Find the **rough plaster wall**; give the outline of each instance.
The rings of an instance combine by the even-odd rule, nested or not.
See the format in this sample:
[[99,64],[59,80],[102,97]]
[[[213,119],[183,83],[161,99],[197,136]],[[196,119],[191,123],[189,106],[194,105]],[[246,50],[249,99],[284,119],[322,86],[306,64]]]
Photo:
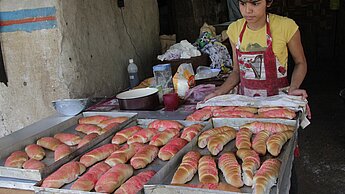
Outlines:
[[140,76],[142,80],[152,73],[151,66],[160,49],[159,40],[158,6],[156,0],[126,0],[123,14],[127,29],[137,50],[133,47],[127,34],[121,17],[121,13],[115,0],[72,0],[0,0],[0,11],[7,11],[55,6],[57,10],[56,16],[58,21],[58,28],[54,29],[29,32],[22,32],[0,33],[0,39],[2,44],[4,60],[8,78],[8,87],[0,83],[0,137],[22,128],[54,113],[51,101],[60,98],[73,98],[89,96],[111,96],[128,86],[128,81],[126,68],[128,64],[128,59],[133,57],[139,67]]
[[[55,29],[36,31],[30,33],[21,31],[4,33],[0,33],[0,40],[2,45],[4,61],[8,79],[8,87],[1,83],[0,86],[0,137],[1,137],[50,115],[54,112],[50,102],[58,96],[64,96],[61,94],[67,94],[66,88],[62,87],[60,80],[56,75],[57,68],[56,66],[59,52],[58,45],[60,35],[59,30]],[[0,3],[1,11],[11,11],[21,9],[27,9],[41,7],[54,6],[54,1],[39,1],[35,0],[27,1],[22,1],[2,0]]]
[[[127,67],[129,58],[133,58],[138,65],[141,79],[145,78],[152,73],[151,65],[159,51],[159,29],[158,6],[156,0],[129,0],[125,1],[125,6],[122,11],[124,17],[125,25],[122,19],[120,10],[115,0],[101,0],[96,1],[92,0],[76,0],[72,1],[60,1],[59,5],[61,12],[60,23],[63,36],[62,43],[62,52],[60,60],[63,78],[70,92],[71,97],[104,96],[111,96],[128,87],[128,82]],[[126,31],[125,24],[134,46],[131,43],[130,39]]]

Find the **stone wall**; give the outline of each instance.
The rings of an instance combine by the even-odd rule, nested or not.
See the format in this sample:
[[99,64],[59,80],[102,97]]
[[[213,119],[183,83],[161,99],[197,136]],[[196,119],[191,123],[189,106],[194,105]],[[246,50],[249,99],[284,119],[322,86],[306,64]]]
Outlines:
[[156,0],[144,0],[140,1],[126,0],[122,13],[115,0],[75,0],[71,1],[65,0],[0,0],[0,21],[5,25],[0,26],[0,41],[2,45],[4,62],[8,79],[8,87],[0,82],[0,137],[22,128],[39,120],[55,113],[50,101],[61,98],[71,98],[105,96],[111,96],[128,87],[127,68],[129,58],[133,58],[139,67],[140,79],[143,79],[152,73],[151,66],[160,49],[159,38],[158,8]]

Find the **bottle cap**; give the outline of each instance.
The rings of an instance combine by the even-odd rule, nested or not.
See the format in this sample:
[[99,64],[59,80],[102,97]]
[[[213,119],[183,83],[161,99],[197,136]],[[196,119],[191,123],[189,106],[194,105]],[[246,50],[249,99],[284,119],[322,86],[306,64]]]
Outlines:
[[133,59],[129,59],[129,63],[133,63],[135,61]]

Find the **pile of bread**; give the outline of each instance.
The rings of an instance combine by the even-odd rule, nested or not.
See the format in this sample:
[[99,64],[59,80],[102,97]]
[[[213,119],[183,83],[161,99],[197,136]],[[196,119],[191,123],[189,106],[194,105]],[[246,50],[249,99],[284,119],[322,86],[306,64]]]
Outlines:
[[[116,133],[112,138],[111,143],[105,144],[90,151],[81,156],[79,160],[66,164],[49,176],[43,182],[41,187],[59,188],[66,184],[76,180],[72,185],[70,189],[88,191],[94,190],[98,192],[114,193],[137,193],[143,186],[155,173],[153,170],[145,170],[134,176],[136,170],[145,168],[150,164],[155,161],[157,157],[164,161],[169,160],[190,141],[191,141],[204,126],[200,124],[195,124],[190,126],[184,127],[180,122],[171,120],[154,120],[145,128],[138,126],[132,126],[124,129]],[[76,170],[68,170],[72,166]],[[86,168],[89,168],[85,174]]]
[[292,110],[288,109],[284,107],[261,107],[261,108],[245,106],[228,106],[224,107],[218,106],[208,106],[210,107],[205,107],[201,109],[197,110],[188,116],[187,115],[186,120],[193,121],[205,121],[211,118],[272,118],[289,119],[293,119],[296,117],[296,113]]
[[35,144],[31,144],[26,146],[24,151],[19,150],[12,153],[10,155],[6,160],[4,166],[8,167],[29,169],[40,170],[46,167],[46,163],[42,161],[45,157],[48,150],[54,152],[54,161],[60,160],[71,153],[75,150],[81,147],[99,135],[127,120],[129,117],[113,117],[98,115],[94,116],[79,118],[77,127],[74,129],[84,133],[78,134],[80,132],[72,133],[58,133],[51,137],[43,137],[37,140]]
[[[187,183],[193,178],[195,173],[198,171],[199,180],[200,184],[215,184],[214,188],[219,187],[219,181],[218,168],[220,169],[227,183],[236,188],[240,188],[245,185],[253,188],[253,193],[267,193],[276,181],[280,170],[281,160],[274,158],[279,155],[283,146],[294,134],[294,127],[278,123],[260,122],[256,121],[242,125],[238,131],[231,127],[224,126],[211,129],[204,132],[198,137],[198,146],[201,148],[207,148],[211,154],[202,156],[198,151],[190,151],[184,156],[180,165],[176,171],[171,182],[178,185]],[[216,157],[212,157],[217,155],[222,151],[224,146],[234,139],[237,150],[236,153],[232,152],[226,152]],[[270,155],[269,159],[261,163],[260,156],[266,156],[266,149]],[[238,157],[241,162],[241,166],[237,159]],[[236,189],[231,190],[236,192]],[[218,160],[218,166],[216,162]],[[184,186],[190,186],[188,184]]]

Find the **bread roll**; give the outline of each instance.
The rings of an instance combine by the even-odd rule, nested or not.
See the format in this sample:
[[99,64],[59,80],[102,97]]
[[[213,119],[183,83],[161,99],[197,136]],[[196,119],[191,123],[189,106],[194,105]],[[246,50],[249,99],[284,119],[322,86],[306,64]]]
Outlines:
[[282,131],[284,132],[279,132],[274,134],[269,137],[266,143],[267,149],[270,154],[274,156],[278,156],[280,153],[281,149],[286,142],[293,136],[294,132],[292,131]]
[[25,147],[25,151],[30,158],[37,160],[42,160],[44,158],[45,154],[45,153],[44,149],[40,146],[36,144],[30,144]]
[[197,110],[193,113],[187,116],[185,120],[192,121],[205,121],[212,117],[212,111],[209,109],[199,109],[201,110]]
[[261,130],[263,131],[259,131],[255,136],[253,140],[252,147],[258,154],[262,155],[266,155],[266,150],[267,150],[266,146],[266,142],[270,135],[269,131],[265,130]]
[[240,149],[238,150],[237,150],[236,154],[242,161],[242,175],[244,184],[248,186],[252,186],[253,182],[253,178],[254,174],[259,167],[260,165],[260,160],[259,156],[254,150],[246,149]]
[[28,160],[23,163],[23,168],[26,169],[40,170],[44,169],[46,165],[42,162],[38,160],[32,159],[32,158]]
[[181,138],[187,140],[189,142],[199,133],[204,126],[200,124],[194,124],[190,126],[184,128],[182,134],[181,133]]
[[155,128],[161,131],[162,131],[168,128],[175,128],[180,130],[184,127],[180,122],[172,120],[156,120],[152,122],[148,125],[148,128]]
[[134,176],[129,179],[123,184],[122,184],[120,188],[119,188],[113,193],[116,194],[134,194],[138,193],[149,180],[153,177],[156,172],[152,170],[148,170],[148,171],[141,172],[135,176]]
[[204,184],[207,183],[217,183],[219,182],[218,171],[216,164],[214,160],[211,156],[205,155],[207,156],[202,156],[199,161],[198,167],[199,181]]
[[274,133],[290,130],[294,131],[293,130],[296,128],[293,126],[287,125],[279,123],[262,122],[258,121],[253,121],[255,122],[248,123],[240,127],[243,128],[247,128],[251,130],[252,132],[256,134],[257,133],[260,131],[265,130],[269,131],[271,134]]
[[264,161],[260,168],[255,175],[253,181],[253,194],[263,194],[268,193],[270,192],[270,188],[275,184],[278,177],[281,164],[281,162],[277,159],[269,159],[265,161]]
[[54,154],[54,160],[57,161],[70,154],[71,152],[72,154],[72,150],[68,145],[62,144],[60,145],[55,149]]
[[195,151],[190,151],[186,154],[185,154],[183,158],[181,163],[175,173],[172,179],[171,184],[183,184],[191,180],[196,172],[197,172],[198,167],[198,163],[201,156],[199,152]]
[[143,129],[142,127],[138,126],[134,126],[127,128],[120,131],[116,133],[114,137],[112,139],[112,143],[115,144],[120,144],[125,143],[128,139],[130,137],[142,129]]
[[89,116],[81,118],[80,118],[78,122],[80,123],[78,124],[92,124],[96,125],[100,123],[105,120],[111,119],[111,117],[107,116],[100,115],[96,115],[94,116]]
[[158,149],[156,146],[150,145],[145,145],[131,158],[130,163],[133,167],[135,169],[145,168],[145,167],[149,164],[156,158],[158,153]]
[[56,151],[54,150],[56,149],[58,145],[63,144],[62,142],[55,138],[51,137],[43,137],[39,139],[38,139],[36,143],[38,145],[44,148],[48,149],[52,151]]
[[5,162],[4,166],[7,167],[18,168],[22,168],[23,163],[28,160],[28,156],[25,152],[21,151],[16,151],[12,153],[5,161]]
[[288,119],[292,119],[296,117],[296,113],[292,110],[282,107],[263,107],[258,109],[258,116],[262,118],[277,118]]
[[123,116],[121,117],[117,117],[101,121],[101,122],[96,125],[100,127],[102,128],[105,128],[110,125],[116,123],[114,124],[119,124],[129,119],[128,117]]
[[98,134],[96,133],[91,133],[83,137],[79,143],[78,144],[77,148],[79,148],[83,146],[91,141],[97,137],[98,137]]
[[232,128],[229,128],[231,129],[225,131],[222,133],[220,133],[210,136],[208,139],[207,145],[208,149],[212,155],[216,155],[223,150],[223,148],[225,145],[236,137],[236,130]]
[[99,135],[103,134],[103,129],[100,127],[96,125],[92,124],[79,124],[75,129],[75,130],[83,133],[88,135],[89,134],[95,133]]
[[55,138],[59,140],[63,143],[67,145],[72,146],[76,145],[81,141],[81,137],[75,134],[67,133],[58,133],[54,135],[54,139]]
[[146,143],[150,141],[154,135],[158,133],[158,130],[154,128],[146,128],[137,132],[129,138],[128,137],[127,143],[129,144],[137,142],[140,143]]
[[180,150],[188,143],[186,140],[179,138],[175,138],[173,139],[165,145],[159,150],[158,157],[162,160],[169,160]]
[[[136,148],[137,144],[135,143],[131,144],[126,144],[118,150],[117,150],[110,155],[104,162],[111,166],[115,166],[117,164],[123,163],[123,164],[127,162],[129,159],[133,157],[136,152]],[[140,145],[143,146],[143,144]]]
[[236,145],[237,149],[250,149],[251,147],[251,140],[252,132],[247,128],[241,128],[236,135]]
[[208,130],[203,132],[199,137],[198,140],[198,146],[201,148],[205,148],[207,144],[208,140],[209,137],[219,133],[222,133],[228,130],[232,130],[233,128],[226,126],[221,126],[223,127],[218,127],[211,129]]
[[86,166],[87,167],[88,167],[99,161],[103,160],[110,156],[112,153],[118,149],[119,149],[119,146],[115,144],[106,144],[104,145],[94,149],[89,152],[85,154],[80,158],[80,162]]
[[222,154],[218,161],[218,166],[219,168],[222,172],[227,183],[233,186],[238,188],[243,186],[243,182],[241,176],[241,167],[238,163],[234,154],[230,152]]
[[169,128],[165,130],[161,132],[160,132],[152,137],[151,142],[150,140],[149,144],[152,145],[159,147],[162,146],[166,144],[174,137],[178,136],[180,130],[175,128]]

